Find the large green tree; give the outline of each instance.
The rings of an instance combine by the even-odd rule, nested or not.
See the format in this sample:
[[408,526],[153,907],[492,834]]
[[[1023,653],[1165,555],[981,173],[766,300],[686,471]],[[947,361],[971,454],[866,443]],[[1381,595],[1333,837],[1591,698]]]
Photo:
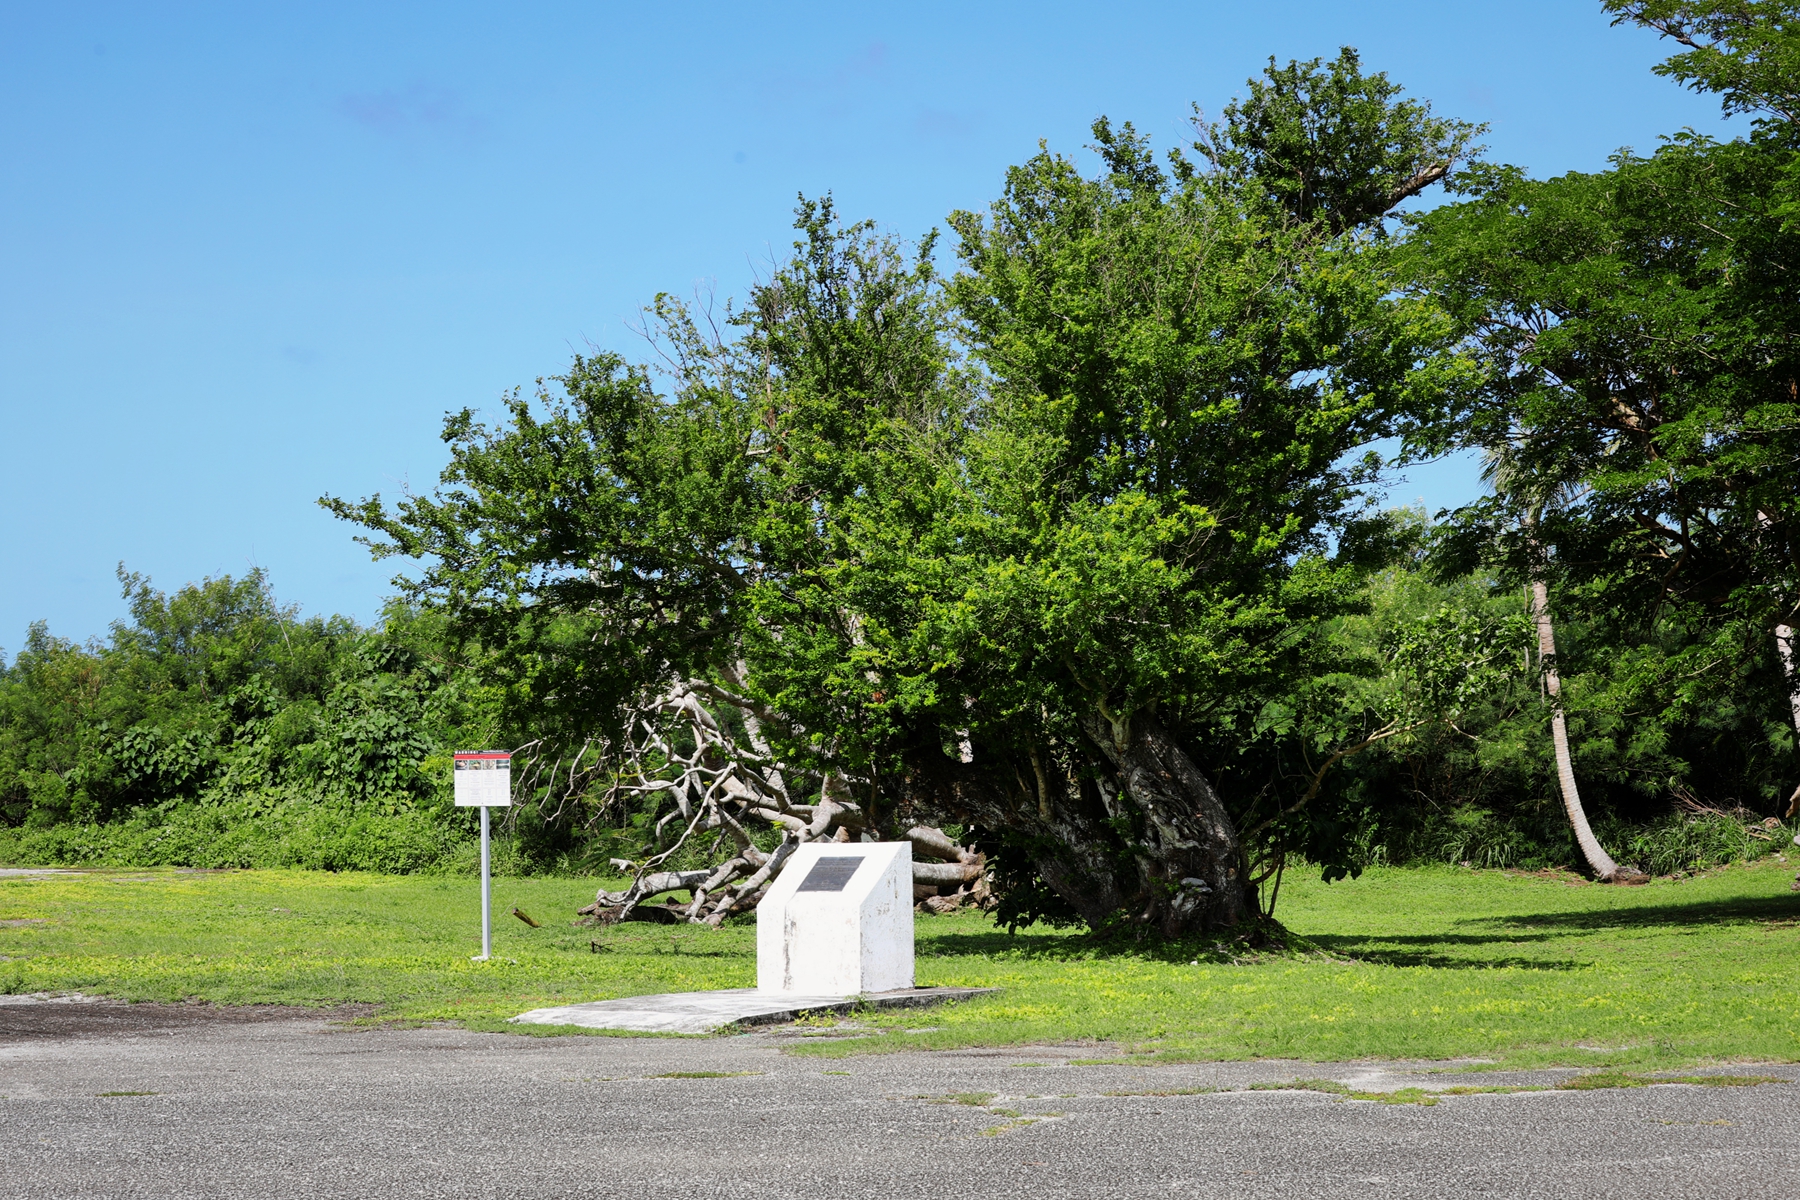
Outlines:
[[[890,538],[928,529],[954,471],[969,390],[950,353],[949,322],[926,245],[910,256],[866,225],[841,226],[830,202],[800,204],[796,253],[735,312],[696,312],[664,295],[649,312],[661,376],[607,354],[582,358],[534,397],[510,396],[504,422],[486,426],[465,410],[445,423],[453,459],[434,495],[330,506],[379,532],[375,552],[423,558],[428,567],[404,585],[448,611],[454,634],[480,651],[502,693],[513,744],[524,751],[523,780],[556,820],[648,824],[651,834],[630,889],[601,900],[623,917],[641,900],[678,887],[692,891],[685,918],[716,923],[750,907],[799,842],[878,829],[895,837],[893,806],[882,816],[872,754],[891,734],[866,669],[871,614],[898,598],[845,577],[870,505],[888,507],[876,520]],[[921,831],[919,841],[950,859],[941,883],[965,883],[976,872],[944,837]],[[696,835],[726,849],[702,867],[687,852]]]
[[[1461,392],[1464,362],[1445,350],[1448,326],[1432,305],[1395,296],[1383,219],[1466,152],[1473,128],[1437,119],[1346,50],[1335,62],[1274,65],[1198,140],[1199,165],[1177,152],[1162,167],[1130,127],[1094,126],[1105,170],[1093,179],[1048,151],[1008,173],[1006,193],[985,215],[954,215],[964,268],[950,286],[989,384],[981,424],[966,447],[972,507],[934,557],[957,564],[957,587],[928,625],[954,671],[934,668],[969,729],[967,763],[916,747],[920,791],[981,827],[1091,925],[1120,919],[1171,934],[1237,922],[1254,912],[1258,866],[1273,859],[1294,802],[1315,793],[1318,767],[1393,725],[1389,714],[1348,707],[1332,680],[1355,670],[1318,631],[1357,603],[1373,530],[1360,503],[1373,464],[1354,453],[1381,438],[1426,436]],[[1271,747],[1293,736],[1320,755],[1309,767],[1274,762]]]
[[[1524,485],[1463,513],[1465,554],[1480,545],[1521,580],[1543,575],[1564,608],[1625,630],[1679,629],[1655,668],[1641,675],[1637,707],[1689,725],[1727,689],[1756,696],[1773,741],[1791,747],[1783,710],[1800,726],[1800,681],[1792,673],[1792,629],[1800,615],[1800,378],[1794,281],[1799,261],[1791,65],[1800,59],[1800,9],[1785,3],[1617,3],[1607,8],[1686,44],[1661,70],[1698,88],[1720,91],[1727,112],[1757,114],[1750,137],[1724,142],[1685,132],[1647,156],[1621,151],[1609,170],[1539,181],[1513,169],[1469,172],[1460,184],[1472,197],[1417,218],[1408,244],[1425,285],[1455,313],[1487,362],[1489,380],[1469,436],[1505,453]],[[1565,488],[1574,498],[1535,524],[1526,519],[1529,497]]]
[[[718,328],[666,298],[654,310],[665,369],[660,380],[609,355],[583,359],[534,401],[514,396],[500,425],[450,418],[451,465],[434,495],[331,506],[378,532],[375,550],[424,560],[408,587],[440,603],[504,673],[516,725],[561,789],[620,813],[650,803],[661,836],[628,892],[601,898],[621,912],[659,890],[693,888],[687,919],[717,921],[752,904],[789,849],[807,838],[905,835],[946,861],[917,880],[960,882],[978,865],[928,825],[964,824],[1010,886],[1010,916],[1060,915],[1174,935],[1237,924],[1255,912],[1257,877],[1310,834],[1303,813],[1332,762],[1413,725],[1445,680],[1492,657],[1478,631],[1440,622],[1436,657],[1395,646],[1414,683],[1364,704],[1345,701],[1377,666],[1323,633],[1351,609],[1385,535],[1362,495],[1380,462],[1360,452],[1382,438],[1429,446],[1469,382],[1470,365],[1433,300],[1401,294],[1386,224],[1395,206],[1445,176],[1478,131],[1437,117],[1346,51],[1334,61],[1271,66],[1194,146],[1159,163],[1133,129],[1097,122],[1098,176],[1047,150],[1008,174],[1004,196],[986,213],[952,216],[961,270],[946,284],[933,273],[930,242],[909,255],[865,226],[840,227],[828,204],[802,204],[796,255]],[[723,861],[680,871],[678,853],[691,835],[718,837]]]

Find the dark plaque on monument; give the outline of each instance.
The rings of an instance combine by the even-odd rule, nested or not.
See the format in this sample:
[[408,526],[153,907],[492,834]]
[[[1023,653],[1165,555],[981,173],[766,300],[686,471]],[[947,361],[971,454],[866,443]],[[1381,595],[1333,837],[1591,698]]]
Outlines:
[[796,891],[842,892],[863,861],[863,856],[828,856],[820,858],[800,884]]

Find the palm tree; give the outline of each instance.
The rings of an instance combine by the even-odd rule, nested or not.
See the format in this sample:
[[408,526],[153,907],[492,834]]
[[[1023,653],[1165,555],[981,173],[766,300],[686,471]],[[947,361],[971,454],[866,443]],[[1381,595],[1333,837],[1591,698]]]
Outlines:
[[1586,816],[1572,764],[1556,654],[1553,624],[1549,609],[1548,594],[1534,529],[1545,508],[1566,498],[1568,486],[1559,482],[1546,486],[1525,476],[1518,468],[1510,441],[1484,450],[1483,478],[1497,493],[1525,501],[1524,523],[1533,555],[1532,576],[1527,588],[1530,613],[1536,633],[1538,654],[1544,689],[1550,705],[1553,743],[1561,796],[1574,836],[1590,868],[1601,882],[1642,883],[1649,877],[1614,860],[1597,839]]
[[[1775,626],[1775,637],[1777,653],[1788,695],[1792,719],[1797,733],[1800,733],[1800,666],[1797,662],[1795,646],[1797,630],[1786,622],[1794,618],[1791,610],[1789,615]],[[1800,809],[1800,786],[1790,795],[1784,816],[1792,818]],[[1757,516],[1759,527],[1765,532],[1769,530],[1772,523],[1766,512],[1759,510]],[[1800,837],[1796,837],[1796,844],[1800,844]]]

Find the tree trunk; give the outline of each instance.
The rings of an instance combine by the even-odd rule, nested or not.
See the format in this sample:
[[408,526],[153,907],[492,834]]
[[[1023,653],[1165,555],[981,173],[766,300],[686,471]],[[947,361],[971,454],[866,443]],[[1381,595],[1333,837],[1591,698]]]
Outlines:
[[1001,858],[988,860],[1004,884],[1023,864],[1090,927],[1176,938],[1235,928],[1257,913],[1234,824],[1200,769],[1151,713],[1137,713],[1124,720],[1093,712],[1082,723],[1084,735],[1075,741],[1029,747],[972,739],[965,753],[945,752],[935,730],[924,729],[910,748],[913,768],[904,778],[892,778],[898,809],[974,825],[1007,847]]
[[[1785,620],[1775,626],[1776,647],[1790,706],[1790,712],[1796,732],[1800,734],[1800,668],[1796,664],[1795,641],[1796,629]],[[1789,799],[1784,815],[1791,818],[1800,810],[1800,786],[1796,786]],[[1759,510],[1757,514],[1759,525],[1764,531],[1770,530],[1773,524],[1765,511]],[[1789,618],[1794,614],[1790,609]]]
[[[1147,711],[1124,717],[1090,712],[1073,743],[965,745],[947,755],[934,728],[920,731],[913,771],[869,782],[890,795],[889,817],[953,819],[1003,834],[1037,876],[1094,929],[1132,929],[1170,939],[1237,927],[1257,912],[1236,829],[1211,784],[1170,733]],[[753,909],[793,848],[814,840],[859,841],[878,834],[845,778],[824,774],[815,803],[799,803],[788,793],[788,772],[752,730],[753,746],[740,746],[707,706],[724,703],[751,712],[750,701],[702,680],[692,680],[649,699],[634,725],[615,793],[657,815],[655,854],[641,861],[614,861],[633,881],[618,893],[601,890],[581,914],[601,923],[637,919],[719,923]],[[899,833],[914,845],[913,883],[916,902],[934,913],[994,902],[987,859],[923,823]],[[723,861],[704,869],[675,870],[665,866],[681,848],[709,835]],[[760,851],[747,834],[754,821],[780,825],[783,842],[771,852]],[[649,902],[676,889],[693,895],[679,905]]]
[[[1800,669],[1797,665],[1794,645],[1796,632],[1793,626],[1784,623],[1776,626],[1775,634],[1776,644],[1790,703],[1791,716],[1797,733],[1800,733]],[[1800,786],[1797,786],[1789,799],[1785,815],[1792,818],[1800,807]]]
[[1239,925],[1254,909],[1242,871],[1242,856],[1235,828],[1209,781],[1151,713],[1141,712],[1124,718],[1091,712],[1083,721],[1084,730],[1115,768],[1114,780],[1101,780],[1100,798],[1114,827],[1128,822],[1133,832],[1128,848],[1133,870],[1112,889],[1123,897],[1131,921],[1171,938]]
[[1533,580],[1530,586],[1531,614],[1536,630],[1541,670],[1551,705],[1553,738],[1558,777],[1566,812],[1577,841],[1587,862],[1598,878],[1604,882],[1642,881],[1641,873],[1620,867],[1597,841],[1585,814],[1573,769],[1560,688],[1560,678],[1555,661],[1556,653],[1552,621],[1548,610],[1547,587],[1542,580]]

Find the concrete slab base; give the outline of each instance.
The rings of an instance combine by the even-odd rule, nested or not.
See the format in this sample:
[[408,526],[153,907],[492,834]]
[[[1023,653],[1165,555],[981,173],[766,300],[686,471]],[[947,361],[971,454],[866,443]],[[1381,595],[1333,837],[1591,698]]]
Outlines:
[[917,1007],[996,992],[997,988],[914,988],[856,996],[806,995],[746,989],[648,995],[532,1010],[509,1019],[513,1022],[646,1032],[705,1034],[729,1025],[769,1024],[790,1021],[810,1013],[841,1013],[860,1007]]

